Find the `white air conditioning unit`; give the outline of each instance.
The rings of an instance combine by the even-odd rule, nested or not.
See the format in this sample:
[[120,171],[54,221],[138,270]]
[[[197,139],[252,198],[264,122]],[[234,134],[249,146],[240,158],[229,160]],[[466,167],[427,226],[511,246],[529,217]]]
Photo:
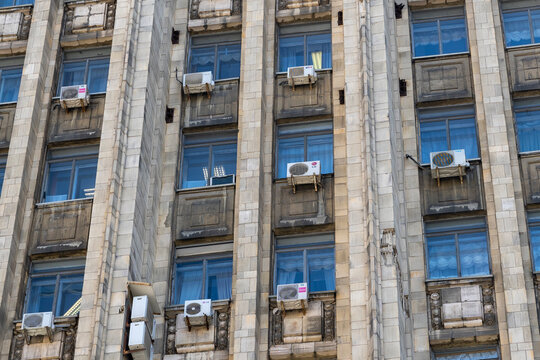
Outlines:
[[298,283],[294,284],[286,284],[277,286],[277,301],[283,304],[283,307],[287,310],[305,309],[308,295],[307,283]]
[[466,160],[465,149],[461,149],[457,150],[452,150],[436,152],[430,152],[430,161],[432,178],[460,177],[465,175],[465,169],[471,165]]
[[189,73],[183,75],[183,85],[184,93],[189,94],[193,94],[207,92],[209,93],[213,90],[214,84],[212,72],[208,71],[207,72]]
[[320,181],[321,170],[320,161],[310,161],[306,162],[288,163],[287,166],[287,179],[289,185],[308,184],[308,183],[315,184]]
[[140,296],[133,297],[131,316],[131,322],[137,322],[144,321],[146,324],[150,333],[153,331],[154,317],[148,296],[144,295]]
[[69,108],[86,107],[89,103],[89,96],[88,92],[87,85],[82,85],[65,86],[61,87],[60,97],[60,101],[63,108]]
[[151,337],[146,325],[144,321],[139,321],[130,323],[129,332],[128,346],[131,354],[135,360],[148,360],[152,358],[153,349]]
[[307,66],[289,67],[287,71],[288,84],[291,86],[310,84],[316,83],[317,79],[317,74],[312,64]]
[[235,182],[235,175],[233,174],[230,175],[218,176],[211,177],[210,180],[210,185],[217,185],[230,184],[234,184]]
[[27,334],[31,336],[42,335],[47,335],[51,338],[52,331],[54,328],[54,322],[53,324],[54,317],[52,312],[41,312],[39,313],[24,313],[22,321],[22,328]]
[[197,326],[208,325],[212,316],[212,307],[210,299],[203,299],[201,300],[189,300],[185,301],[184,310],[184,318],[189,326]]

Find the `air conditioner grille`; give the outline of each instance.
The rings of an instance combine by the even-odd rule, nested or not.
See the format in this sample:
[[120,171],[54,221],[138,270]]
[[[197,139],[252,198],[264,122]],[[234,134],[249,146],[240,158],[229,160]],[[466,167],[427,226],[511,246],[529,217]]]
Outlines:
[[26,327],[37,327],[41,326],[43,319],[43,315],[41,314],[33,314],[25,317],[25,322],[24,320],[25,326]]
[[447,167],[453,164],[454,162],[454,155],[448,152],[442,152],[435,155],[432,160],[433,164],[437,166],[438,167]]
[[279,297],[283,299],[295,299],[297,295],[298,291],[298,290],[296,286],[286,286],[288,287],[284,287],[280,288],[279,293]]
[[193,73],[195,74],[190,74],[185,78],[186,84],[184,85],[190,85],[194,84],[197,85],[202,83],[203,81],[203,74],[201,73]]
[[78,96],[78,87],[68,87],[64,89],[62,94],[62,98],[70,99],[73,98],[77,98]]
[[289,170],[290,174],[294,176],[300,176],[306,173],[309,169],[307,165],[303,163],[299,163],[292,165]]
[[186,313],[190,315],[195,315],[201,312],[201,306],[199,303],[193,302],[194,303],[190,303],[185,310]]
[[305,68],[301,67],[290,68],[290,76],[295,77],[304,76],[304,69]]

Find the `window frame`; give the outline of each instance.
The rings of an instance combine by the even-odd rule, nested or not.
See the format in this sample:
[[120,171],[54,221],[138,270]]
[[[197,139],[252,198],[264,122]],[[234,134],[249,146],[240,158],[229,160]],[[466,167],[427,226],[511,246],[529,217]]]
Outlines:
[[[12,65],[10,66],[0,67],[0,82],[1,84],[3,72],[7,70],[15,70],[20,69],[21,71],[21,76],[19,79],[19,90],[17,94],[17,99],[14,101],[12,101],[0,102],[0,105],[16,104],[18,102],[18,98],[20,91],[20,87],[22,79],[23,73],[23,65]],[[0,99],[2,95],[0,92]]]
[[0,8],[20,7],[27,6],[33,6],[35,3],[35,1],[33,0],[32,1],[31,3],[21,4],[16,4],[17,1],[20,1],[18,0],[12,0],[10,1],[14,4],[5,6],[0,6]]
[[[60,65],[58,80],[57,97],[60,97],[60,92],[63,85],[64,73],[64,68],[65,64],[78,63],[85,62],[85,66],[84,83],[89,86],[88,80],[89,66],[89,61],[100,60],[108,60],[108,75],[110,71],[110,49],[106,48],[101,48],[99,49],[91,49],[83,51],[77,54],[64,53],[62,57],[61,67]],[[89,92],[90,95],[97,95],[106,94],[107,89],[103,92]],[[108,54],[105,55],[101,55],[98,53],[102,51]],[[108,76],[107,78],[107,84],[108,82]]]
[[[212,71],[214,81],[226,81],[235,80],[240,78],[240,76],[236,77],[217,79],[218,71],[218,50],[219,46],[228,45],[240,45],[240,56],[242,51],[241,47],[242,43],[241,34],[234,32],[232,33],[221,34],[218,36],[212,36],[206,35],[192,36],[190,37],[189,46],[187,53],[186,68],[187,69],[186,73],[191,72],[192,50],[193,49],[214,47],[214,68]],[[213,39],[207,43],[197,45],[193,45],[193,40],[201,39],[210,37]],[[238,34],[241,38],[237,40],[232,38],[237,36]],[[241,66],[241,58],[240,60],[240,68]],[[241,75],[241,71],[239,71],[239,75]],[[220,41],[221,38],[224,41]]]
[[[424,248],[425,264],[426,282],[446,281],[464,279],[488,277],[492,277],[493,273],[491,257],[490,241],[487,220],[484,216],[472,216],[474,217],[443,219],[445,220],[430,220],[424,222]],[[484,230],[486,239],[486,249],[488,260],[488,264],[489,274],[466,276],[461,276],[461,263],[459,247],[459,235],[475,233],[479,233],[479,230]],[[431,278],[430,275],[428,243],[428,237],[438,237],[446,235],[454,235],[454,241],[456,258],[456,262],[458,277]],[[483,226],[469,227],[465,229],[458,229],[442,231],[426,231],[426,224],[442,223],[450,221],[463,220],[474,221],[482,218]]]
[[[335,235],[332,233],[319,233],[315,234],[308,234],[288,236],[279,236],[274,239],[273,267],[272,276],[272,290],[274,295],[277,294],[277,253],[295,252],[302,251],[303,261],[303,282],[308,283],[308,293],[312,292],[309,288],[309,275],[307,257],[308,250],[330,249],[330,248],[334,250],[334,285],[336,280],[336,269],[335,246]],[[300,241],[293,245],[290,245],[283,249],[278,249],[278,241],[282,239],[306,239],[306,242]],[[310,243],[309,238],[314,235],[322,237],[327,236],[329,240],[326,242],[322,241],[320,242]],[[335,287],[334,290],[325,290],[320,292],[336,291]]]
[[[529,250],[532,266],[533,264],[533,274],[540,274],[540,269],[536,271],[537,264],[535,262],[532,243],[531,229],[532,227],[536,228],[540,228],[540,209],[536,209],[532,210],[526,211],[527,229],[529,244],[530,252]],[[531,219],[535,217],[537,219]],[[540,246],[539,251],[540,253]]]
[[[518,6],[514,8],[506,9],[501,8],[501,25],[503,30],[504,44],[506,49],[512,49],[521,48],[540,45],[540,42],[534,42],[534,30],[532,22],[531,10],[540,10],[540,5],[536,6],[519,7],[519,3]],[[504,18],[504,14],[511,13],[519,12],[523,12],[526,11],[528,16],[529,30],[531,37],[531,43],[527,44],[519,45],[508,46],[506,39],[506,31]]]
[[3,176],[1,177],[0,186],[0,197],[4,186],[3,186],[5,179],[5,174],[7,162],[7,154],[0,154],[0,174],[3,170]]
[[[539,111],[539,117],[538,122],[540,126],[540,98],[526,98],[513,101],[513,116],[515,137],[518,155],[524,155],[535,154],[540,153],[540,148],[536,150],[525,151],[521,151],[520,139],[519,134],[517,114],[521,112],[534,111]],[[540,136],[540,132],[538,135]]]

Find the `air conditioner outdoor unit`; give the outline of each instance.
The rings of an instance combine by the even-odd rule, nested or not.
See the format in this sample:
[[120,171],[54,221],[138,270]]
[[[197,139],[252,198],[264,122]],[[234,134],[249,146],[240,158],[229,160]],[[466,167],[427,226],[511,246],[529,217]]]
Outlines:
[[466,160],[465,149],[460,149],[458,150],[450,150],[430,153],[430,161],[432,178],[438,178],[457,177],[457,176],[461,177],[465,175],[465,169],[471,165]]
[[317,80],[317,74],[314,69],[313,65],[306,65],[308,66],[289,67],[287,71],[288,84],[291,86],[301,85],[308,84],[314,84]]
[[53,324],[54,317],[52,312],[41,312],[39,313],[27,313],[23,314],[22,324],[22,328],[27,334],[31,336],[42,335],[47,335],[51,340],[52,336],[52,332],[54,329],[54,322]]
[[149,302],[148,296],[143,295],[141,296],[136,296],[133,298],[131,316],[131,322],[137,322],[144,321],[146,324],[150,333],[151,333],[153,329],[154,317],[151,306]]
[[214,84],[212,72],[208,71],[207,72],[189,73],[183,75],[183,89],[186,94],[193,94],[206,92],[209,93],[213,90]]
[[148,360],[152,358],[153,349],[151,337],[148,331],[147,326],[144,321],[139,321],[130,323],[129,332],[128,346],[131,354],[135,360]]
[[230,175],[218,176],[211,177],[210,180],[210,186],[215,185],[230,184],[234,184],[235,182],[235,175],[233,174]]
[[84,85],[80,85],[66,86],[61,87],[60,97],[60,101],[63,108],[69,108],[86,107],[89,103],[89,96],[87,86],[85,83]]
[[321,170],[320,161],[306,161],[308,162],[287,163],[287,176],[288,184],[294,186],[300,184],[315,184],[315,190],[317,190],[317,184],[320,180]]
[[184,318],[188,327],[191,328],[191,326],[199,326],[206,325],[208,328],[212,314],[212,310],[211,299],[204,299],[200,300],[189,300],[185,301],[184,310]]
[[286,284],[277,286],[277,300],[280,305],[286,310],[294,310],[301,309],[305,310],[306,306],[308,292],[307,283],[298,283],[294,284]]

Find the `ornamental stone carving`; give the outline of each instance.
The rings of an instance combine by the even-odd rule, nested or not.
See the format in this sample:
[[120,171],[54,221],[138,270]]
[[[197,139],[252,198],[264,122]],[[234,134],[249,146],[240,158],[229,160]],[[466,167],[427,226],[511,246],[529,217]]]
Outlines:
[[75,1],[65,3],[64,35],[79,34],[83,33],[113,29],[115,16],[116,5],[113,0],[98,1],[93,0],[91,1]]
[[0,9],[0,42],[8,42],[20,40],[27,40],[29,32],[32,16],[32,5],[12,8],[4,8]]
[[190,17],[192,19],[199,19],[217,17],[223,17],[235,15],[241,15],[241,6],[242,0],[191,0]]

